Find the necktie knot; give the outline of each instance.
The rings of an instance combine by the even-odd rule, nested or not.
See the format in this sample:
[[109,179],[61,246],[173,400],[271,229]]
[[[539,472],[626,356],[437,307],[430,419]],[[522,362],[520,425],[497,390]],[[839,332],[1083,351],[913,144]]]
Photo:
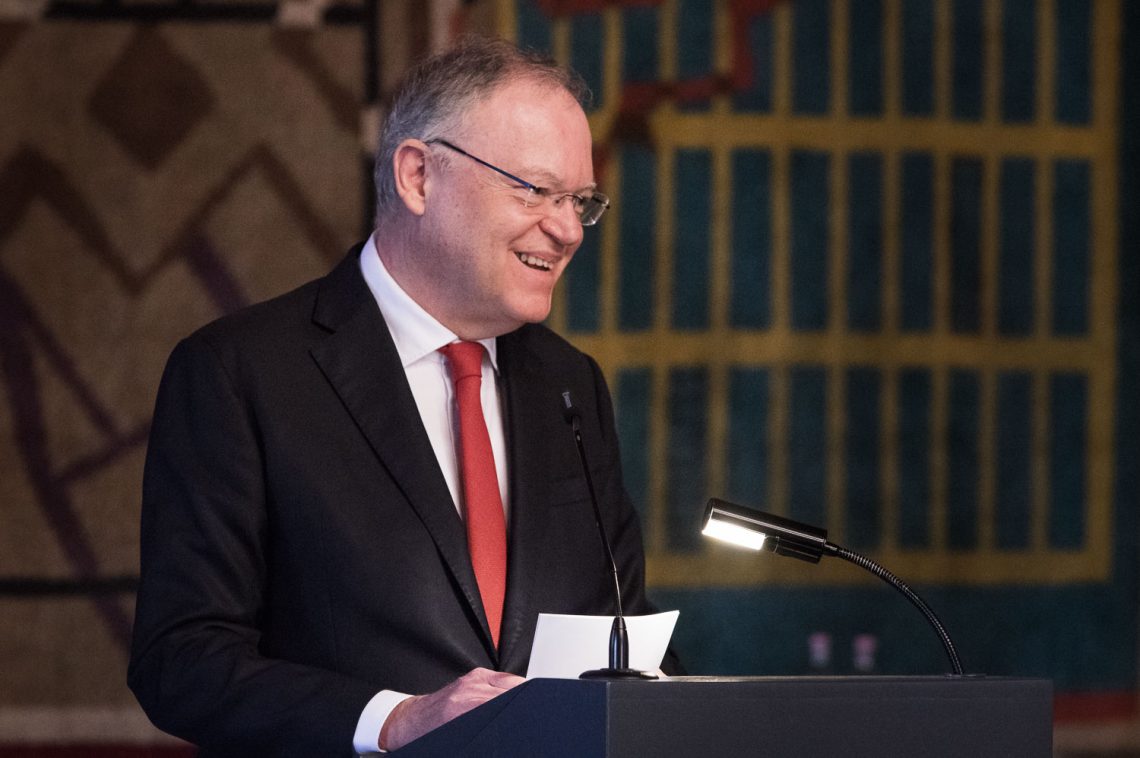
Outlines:
[[485,351],[482,343],[466,341],[460,341],[443,347],[439,350],[448,360],[452,381],[457,384],[460,380],[475,377],[482,378],[482,359]]

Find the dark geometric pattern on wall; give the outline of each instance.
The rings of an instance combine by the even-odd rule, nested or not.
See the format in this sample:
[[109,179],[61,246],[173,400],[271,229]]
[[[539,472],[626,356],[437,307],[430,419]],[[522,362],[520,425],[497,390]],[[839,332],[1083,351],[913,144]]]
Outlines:
[[166,357],[177,340],[218,315],[293,287],[327,270],[371,221],[361,124],[377,99],[375,2],[288,9],[275,3],[63,3],[50,3],[27,21],[0,25],[0,402],[0,742],[146,742],[158,739],[124,686],[137,568],[138,493],[153,396]]

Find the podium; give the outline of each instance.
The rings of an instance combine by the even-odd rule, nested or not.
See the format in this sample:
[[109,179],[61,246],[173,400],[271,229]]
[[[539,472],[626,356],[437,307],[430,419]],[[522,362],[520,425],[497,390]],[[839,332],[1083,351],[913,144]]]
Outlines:
[[391,754],[400,758],[447,756],[574,758],[609,758],[751,756],[774,758],[837,755],[874,758],[899,756],[933,758],[1049,758],[1052,753],[1052,685],[1050,680],[975,676],[954,677],[869,676],[863,677],[679,677],[657,681],[585,681],[542,679],[528,681]]

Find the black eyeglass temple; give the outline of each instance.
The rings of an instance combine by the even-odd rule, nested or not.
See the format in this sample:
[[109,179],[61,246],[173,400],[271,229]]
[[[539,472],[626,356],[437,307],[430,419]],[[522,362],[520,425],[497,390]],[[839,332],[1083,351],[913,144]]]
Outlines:
[[[425,144],[440,144],[518,183],[527,189],[537,193],[545,192],[544,188],[535,185],[467,152],[443,138],[434,138],[425,141]],[[602,209],[596,213],[583,213],[583,219],[586,226],[595,223],[600,216],[610,205],[609,198],[596,190],[592,190],[589,195],[582,198],[584,212],[587,204],[591,203]],[[585,217],[590,217],[590,221],[585,221]],[[574,192],[566,194],[576,196]]]

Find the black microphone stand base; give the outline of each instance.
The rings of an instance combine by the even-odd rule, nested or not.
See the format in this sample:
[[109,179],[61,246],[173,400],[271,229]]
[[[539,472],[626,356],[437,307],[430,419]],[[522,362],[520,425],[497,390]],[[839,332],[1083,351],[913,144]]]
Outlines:
[[625,668],[605,668],[601,669],[591,670],[582,673],[578,679],[593,680],[656,680],[659,678],[655,673]]

